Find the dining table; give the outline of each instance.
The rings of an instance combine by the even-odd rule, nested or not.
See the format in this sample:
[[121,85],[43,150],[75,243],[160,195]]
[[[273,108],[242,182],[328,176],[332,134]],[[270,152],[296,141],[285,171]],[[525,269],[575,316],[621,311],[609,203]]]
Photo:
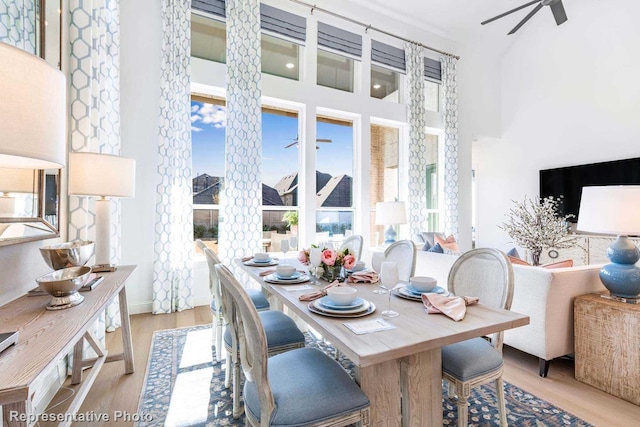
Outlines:
[[[370,421],[372,426],[441,426],[443,419],[442,395],[441,350],[443,346],[509,329],[529,324],[528,316],[506,310],[486,306],[481,303],[467,307],[464,319],[455,321],[442,314],[428,314],[421,302],[372,292],[378,285],[368,283],[348,284],[358,290],[358,296],[374,304],[377,310],[361,318],[334,318],[310,312],[309,302],[300,301],[299,296],[321,289],[329,283],[322,280],[316,285],[313,276],[310,282],[303,283],[308,289],[302,289],[299,283],[295,285],[268,283],[260,273],[269,268],[249,265],[237,258],[236,264],[260,285],[266,293],[321,335],[354,364],[356,381],[370,400]],[[352,325],[381,318],[385,324],[394,328],[356,335],[346,324]],[[294,265],[301,271],[308,271],[307,267],[294,258],[279,261]],[[399,316],[392,318],[383,317],[380,313],[388,308],[389,303]]]

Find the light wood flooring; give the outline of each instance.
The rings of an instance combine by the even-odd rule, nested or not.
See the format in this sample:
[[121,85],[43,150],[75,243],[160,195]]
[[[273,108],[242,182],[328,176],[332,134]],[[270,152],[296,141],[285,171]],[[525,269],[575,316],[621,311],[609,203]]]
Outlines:
[[[608,427],[628,427],[637,425],[640,418],[640,407],[607,394],[575,380],[572,361],[562,359],[552,362],[548,378],[538,377],[538,362],[537,358],[510,348],[505,347],[505,381],[517,386],[597,426]],[[81,407],[80,412],[113,413],[119,411],[135,414],[144,377],[153,331],[211,323],[211,315],[208,307],[203,306],[178,313],[160,315],[144,314],[131,316],[132,333],[135,356],[135,374],[123,375],[123,364],[119,362],[105,364]],[[120,330],[107,334],[107,348],[111,354],[121,351]],[[73,425],[94,427],[131,425],[134,423],[116,422],[111,421],[106,423],[77,423]],[[54,399],[52,405],[65,398],[70,392],[63,388]],[[46,423],[39,423],[43,427],[50,425]],[[55,409],[62,410],[64,404]]]

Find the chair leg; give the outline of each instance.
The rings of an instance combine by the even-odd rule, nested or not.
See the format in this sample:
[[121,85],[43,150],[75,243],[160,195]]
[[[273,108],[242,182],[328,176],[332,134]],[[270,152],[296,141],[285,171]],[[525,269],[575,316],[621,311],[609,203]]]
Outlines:
[[507,423],[506,408],[505,400],[504,383],[502,377],[496,379],[495,384],[496,389],[497,401],[499,411],[500,419],[500,427],[507,427]]
[[222,342],[224,323],[223,319],[221,315],[218,315],[216,325],[213,329],[216,331],[215,338],[216,358],[216,362],[220,362],[222,353]]
[[551,360],[546,360],[542,358],[539,358],[539,376],[546,378],[547,376]]
[[229,351],[227,351],[227,355],[225,365],[226,365],[225,374],[224,386],[228,389],[231,387],[232,373],[231,374],[232,366],[231,355]]
[[243,408],[241,404],[240,392],[241,374],[239,355],[235,354],[233,358],[233,368],[232,389],[233,411],[233,419],[239,419],[243,412]]
[[464,395],[458,395],[457,405],[458,415],[458,427],[468,427],[468,415],[467,400],[468,396]]

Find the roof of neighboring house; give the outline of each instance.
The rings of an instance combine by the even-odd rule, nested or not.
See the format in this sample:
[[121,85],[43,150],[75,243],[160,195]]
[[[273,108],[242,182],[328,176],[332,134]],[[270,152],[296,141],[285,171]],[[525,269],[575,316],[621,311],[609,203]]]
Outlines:
[[291,192],[297,187],[298,181],[298,172],[290,174],[281,178],[278,182],[274,187],[280,195],[283,195]]
[[277,190],[265,184],[262,184],[262,205],[280,206],[284,206],[282,199],[279,194]]
[[327,183],[317,194],[317,205],[325,207],[350,207],[352,203],[351,191],[352,189],[352,178],[344,174],[331,178]]

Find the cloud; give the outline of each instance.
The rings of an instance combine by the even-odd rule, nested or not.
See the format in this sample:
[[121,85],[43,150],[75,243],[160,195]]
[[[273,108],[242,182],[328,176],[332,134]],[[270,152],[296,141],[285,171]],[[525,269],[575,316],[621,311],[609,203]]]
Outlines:
[[194,114],[192,115],[191,116],[191,122],[194,123],[202,119],[199,115],[195,114]]
[[226,112],[226,108],[224,107],[211,104],[205,104],[198,110],[198,115],[202,121],[203,124],[209,124],[216,128],[222,128],[226,127],[226,121],[227,117]]
[[200,132],[204,129],[196,127],[195,126],[191,126],[191,131],[194,132]]
[[191,112],[194,113],[198,112],[199,108],[200,108],[199,105],[195,104],[191,106]]

